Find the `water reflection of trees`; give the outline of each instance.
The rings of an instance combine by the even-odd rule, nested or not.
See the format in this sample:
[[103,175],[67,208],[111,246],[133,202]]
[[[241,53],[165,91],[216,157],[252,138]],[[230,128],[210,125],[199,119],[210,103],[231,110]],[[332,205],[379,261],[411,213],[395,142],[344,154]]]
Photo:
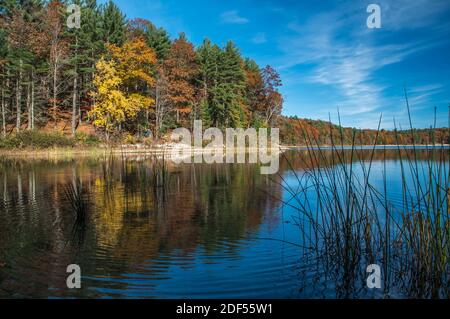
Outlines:
[[[172,259],[183,256],[183,267],[192,267],[193,257],[199,248],[210,254],[228,248],[227,255],[238,256],[239,240],[249,233],[256,233],[262,223],[277,222],[275,211],[279,204],[273,198],[282,198],[283,190],[279,184],[279,176],[262,176],[257,165],[219,165],[193,164],[175,165],[169,162],[163,166],[161,160],[153,157],[113,157],[100,159],[86,159],[74,161],[24,161],[16,160],[0,161],[0,296],[32,296],[65,295],[94,296],[98,293],[84,287],[99,285],[92,278],[120,278],[123,274],[142,271],[143,266],[153,276],[165,275]],[[71,242],[71,232],[74,220],[70,203],[63,192],[67,186],[77,184],[78,178],[80,186],[89,194],[89,212],[84,243]],[[313,162],[307,151],[285,152],[280,161],[280,175],[293,170],[305,170],[331,163],[336,155],[350,164],[351,150],[340,153],[322,151]],[[66,265],[77,262],[90,277],[81,291],[69,292],[65,289]],[[399,157],[397,150],[379,150],[374,152],[358,151],[352,161],[387,160],[397,161]],[[403,150],[401,156],[408,157],[416,156],[418,160],[427,160],[431,155],[426,151],[414,153],[410,150]],[[112,283],[108,281],[100,284],[115,289],[123,288],[128,284],[121,282]],[[322,285],[324,269],[318,269],[317,286]],[[441,152],[445,156],[441,159],[448,160],[448,152]]]
[[412,148],[404,149],[388,148],[386,149],[380,148],[373,150],[369,147],[363,149],[356,147],[352,154],[352,149],[340,149],[340,145],[333,150],[301,150],[289,151],[282,154],[280,162],[280,172],[290,172],[292,169],[297,170],[303,170],[331,165],[332,163],[341,164],[341,161],[347,163],[354,162],[385,161],[397,161],[409,159],[416,159],[419,161],[427,161],[431,159],[439,161],[448,161],[450,157],[448,149],[423,149],[419,148],[416,152]]
[[[1,197],[0,230],[0,261],[7,264],[0,272],[0,295],[10,296],[13,292],[19,295],[44,297],[50,294],[65,295],[65,267],[73,262],[84,266],[84,271],[95,276],[119,276],[143,264],[149,265],[160,258],[168,258],[172,255],[189,255],[199,248],[212,252],[223,249],[222,242],[238,241],[249,233],[256,231],[266,217],[274,211],[274,203],[261,190],[277,193],[281,190],[266,177],[260,175],[258,166],[240,165],[160,165],[161,160],[153,158],[117,158],[99,160],[85,160],[51,163],[44,161],[1,161],[0,166],[0,193]],[[89,213],[85,239],[81,248],[78,241],[71,241],[74,218],[71,212],[71,204],[64,191],[67,186],[75,184],[89,194]],[[79,296],[93,293],[82,289]],[[49,292],[50,287],[56,291]]]
[[[158,236],[152,240],[160,242],[157,246],[161,249],[177,249],[186,252],[193,251],[200,242],[206,245],[222,240],[238,240],[248,232],[256,229],[261,223],[264,214],[272,211],[271,202],[259,188],[274,187],[269,180],[256,173],[258,168],[241,165],[195,165],[169,166],[167,185],[158,186],[151,182],[155,167],[151,160],[145,160],[139,163],[128,161],[113,164],[108,178],[116,181],[110,184],[101,178],[95,178],[93,194],[99,221],[95,223],[98,245],[113,245],[126,236],[122,233],[128,231],[127,225],[132,224],[145,234],[143,238],[154,237],[154,232]],[[145,249],[145,247],[137,247],[142,241],[128,249],[135,250]],[[165,194],[159,190],[163,187],[167,189]]]

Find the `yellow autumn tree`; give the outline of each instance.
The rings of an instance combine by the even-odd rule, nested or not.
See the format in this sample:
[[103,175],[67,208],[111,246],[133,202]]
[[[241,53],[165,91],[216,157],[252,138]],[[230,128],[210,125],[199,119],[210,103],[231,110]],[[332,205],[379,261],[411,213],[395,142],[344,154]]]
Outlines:
[[107,61],[102,58],[96,63],[96,71],[93,82],[95,89],[91,94],[95,101],[95,105],[88,115],[93,119],[93,123],[96,127],[100,127],[104,129],[108,139],[111,132],[112,133],[127,117],[133,117],[136,113],[136,109],[134,103],[130,104],[127,98],[120,89],[120,85],[122,84],[122,80],[118,74],[114,61]]
[[154,105],[154,101],[149,95],[145,95],[141,92],[150,92],[149,88],[154,84],[154,79],[152,75],[153,67],[156,62],[156,58],[152,49],[148,47],[143,39],[138,38],[125,43],[121,48],[113,45],[108,45],[110,60],[100,59],[96,66],[96,70],[93,83],[95,89],[91,94],[95,101],[93,109],[89,112],[89,116],[93,119],[93,124],[97,127],[104,128],[107,138],[116,130],[120,130],[121,124],[127,120],[131,120],[136,118],[140,111],[144,110],[148,110]]
[[153,50],[148,46],[143,38],[139,37],[125,43],[124,45],[120,47],[113,45],[108,45],[108,49],[117,64],[117,69],[119,74],[122,78],[125,85],[134,90],[138,87],[146,86],[148,87],[153,86],[155,81],[153,76],[154,68],[156,61],[156,56]]

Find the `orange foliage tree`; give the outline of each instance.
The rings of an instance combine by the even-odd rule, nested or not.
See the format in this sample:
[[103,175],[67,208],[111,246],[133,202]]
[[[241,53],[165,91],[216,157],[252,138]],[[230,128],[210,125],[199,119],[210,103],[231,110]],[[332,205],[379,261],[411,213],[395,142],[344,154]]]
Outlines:
[[188,42],[184,34],[180,34],[179,38],[174,41],[169,52],[168,57],[164,62],[163,67],[168,81],[169,99],[176,114],[176,122],[179,123],[181,118],[180,114],[188,115],[193,111],[195,102],[195,85],[194,80],[199,71],[196,61],[196,55],[192,43]]

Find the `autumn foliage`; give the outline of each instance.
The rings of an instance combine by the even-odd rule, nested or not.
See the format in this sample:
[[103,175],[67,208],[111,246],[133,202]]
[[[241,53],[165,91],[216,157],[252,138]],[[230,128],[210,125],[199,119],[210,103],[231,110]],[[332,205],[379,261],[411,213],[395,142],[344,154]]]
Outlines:
[[[205,127],[280,127],[284,142],[294,144],[303,144],[301,125],[315,139],[324,144],[328,144],[327,132],[328,124],[323,122],[282,117],[284,99],[281,93],[282,81],[277,71],[271,66],[260,67],[253,59],[243,57],[238,47],[231,40],[221,47],[207,39],[195,47],[182,32],[175,40],[170,38],[167,31],[144,19],[127,20],[119,8],[111,1],[101,5],[93,0],[77,2],[81,7],[81,28],[68,29],[66,23],[66,6],[72,1],[21,1],[5,0],[0,5],[0,54],[1,134],[3,138],[14,131],[41,129],[75,135],[81,126],[108,138],[125,135],[139,138],[152,135],[159,139],[176,127],[192,128],[194,120],[202,120]],[[375,136],[371,130],[362,130],[358,137],[362,143],[370,143]],[[387,143],[393,142],[391,133],[383,131],[378,136]],[[347,139],[351,138],[352,129],[344,130]],[[424,141],[427,134],[417,131]],[[446,138],[438,131],[439,138]]]

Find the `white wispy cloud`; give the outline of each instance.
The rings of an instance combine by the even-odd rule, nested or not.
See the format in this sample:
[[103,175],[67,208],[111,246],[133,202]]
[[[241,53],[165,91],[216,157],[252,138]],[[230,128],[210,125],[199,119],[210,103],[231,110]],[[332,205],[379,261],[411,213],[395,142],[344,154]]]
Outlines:
[[431,97],[437,93],[443,91],[443,86],[440,84],[428,84],[430,85],[425,85],[412,87],[407,89],[409,103],[412,110],[416,110],[425,108],[430,107],[428,104]]
[[398,0],[394,1],[386,0],[378,0],[382,10],[382,21],[383,27],[393,31],[408,29],[415,29],[434,25],[436,21],[436,16],[448,14],[450,6],[448,0],[434,0],[430,2],[429,0]]
[[436,83],[437,84],[427,84],[429,85],[416,86],[409,89],[409,92],[413,93],[432,92],[437,92],[442,90],[443,86],[444,85],[440,84]]
[[245,24],[249,22],[249,21],[247,18],[240,16],[237,10],[232,10],[230,11],[229,11],[222,13],[220,17],[222,22],[222,23],[233,24]]
[[258,32],[251,40],[252,42],[256,44],[262,44],[268,41],[267,40],[265,33],[261,32]]
[[[393,104],[387,98],[384,92],[387,86],[380,78],[376,76],[376,72],[386,66],[404,61],[410,55],[438,44],[437,37],[427,42],[405,43],[398,41],[390,41],[382,30],[370,30],[365,27],[366,12],[359,7],[354,9],[349,2],[347,10],[343,10],[319,13],[302,22],[292,21],[287,27],[291,34],[280,39],[279,49],[285,53],[280,65],[285,71],[298,65],[307,66],[310,71],[304,77],[308,82],[335,87],[341,96],[336,99],[336,105],[330,105],[330,110],[340,106],[341,114],[358,117],[364,122],[368,115],[373,115],[371,121],[379,115],[380,109]],[[387,18],[382,14],[383,26],[389,26],[393,28],[418,28],[424,26],[425,22],[417,22],[416,18],[426,19],[426,25],[436,24],[435,15],[439,14],[439,7],[427,10],[423,0],[417,0],[424,5],[425,9],[415,4],[408,9],[403,8],[393,17]],[[433,95],[436,91],[430,90],[414,96],[412,102],[417,105]],[[408,6],[412,1],[402,0],[401,5]],[[374,41],[383,37],[381,44]],[[396,9],[391,6],[386,11],[392,11]],[[410,15],[404,18],[404,14]]]

